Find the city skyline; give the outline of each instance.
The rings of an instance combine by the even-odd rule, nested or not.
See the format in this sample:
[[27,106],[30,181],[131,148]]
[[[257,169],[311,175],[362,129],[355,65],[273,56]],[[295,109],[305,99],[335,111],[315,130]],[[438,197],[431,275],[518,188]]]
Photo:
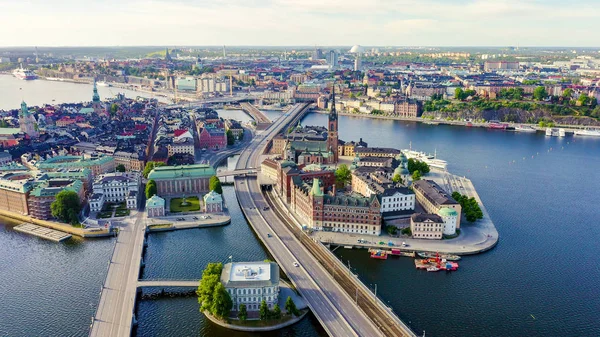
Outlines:
[[146,2],[131,0],[118,2],[113,0],[84,3],[71,0],[62,0],[48,3],[37,0],[17,3],[1,0],[0,30],[13,33],[4,35],[0,46],[137,46],[162,45],[311,46],[315,45],[424,46],[562,46],[600,47],[600,40],[588,33],[600,30],[600,3],[587,0],[572,1],[566,9],[559,1],[515,0],[488,1],[476,0],[453,4],[441,1],[391,0],[362,1],[268,0],[207,2],[186,0],[170,3],[161,0]]

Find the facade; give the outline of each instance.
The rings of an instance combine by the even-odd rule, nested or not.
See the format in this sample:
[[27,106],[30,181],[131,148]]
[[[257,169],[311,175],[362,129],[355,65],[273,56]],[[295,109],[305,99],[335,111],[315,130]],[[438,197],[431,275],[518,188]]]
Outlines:
[[221,275],[220,280],[231,297],[233,304],[232,310],[239,310],[240,304],[245,304],[248,311],[259,311],[260,303],[264,300],[269,308],[273,308],[274,305],[278,303],[279,293],[279,268],[277,264],[273,262],[232,262],[224,265]]
[[211,176],[216,175],[216,171],[210,165],[202,164],[194,164],[196,165],[174,166],[164,166],[153,169],[147,177],[153,180],[157,183],[157,194],[162,197],[166,196],[179,195],[204,194],[209,192],[209,180]]
[[426,212],[434,214],[440,214],[440,210],[443,208],[449,208],[455,210],[457,214],[456,217],[456,229],[460,228],[461,205],[457,202],[441,188],[438,184],[431,180],[419,180],[415,182],[414,181],[412,186],[416,197],[417,202],[421,205]]
[[33,182],[30,180],[31,176],[26,172],[21,173],[7,173],[0,176],[0,210],[2,210],[19,214],[25,215],[29,214],[27,198],[29,193],[33,187]]
[[35,218],[45,220],[52,219],[53,217],[51,213],[51,205],[55,200],[57,194],[64,190],[72,191],[77,193],[81,204],[83,204],[85,200],[85,191],[83,184],[80,180],[60,179],[50,179],[36,185],[29,194],[27,202],[28,203],[29,215]]
[[168,155],[169,157],[179,153],[184,154],[188,154],[194,156],[195,154],[194,141],[190,138],[186,138],[180,141],[174,141],[171,143],[167,145]]
[[114,172],[116,167],[114,157],[104,156],[94,158],[86,159],[81,156],[70,156],[56,156],[36,163],[37,169],[44,171],[56,171],[64,169],[72,169],[87,168],[91,170],[93,176],[95,176],[106,173]]
[[410,226],[413,238],[424,239],[437,239],[439,240],[443,238],[443,229],[444,223],[443,219],[439,216],[435,214],[414,213],[411,217]]
[[146,208],[147,216],[150,217],[160,217],[165,216],[165,199],[162,198],[157,195],[155,195],[146,201]]
[[488,72],[502,70],[519,70],[519,62],[514,61],[485,61],[484,64],[484,71]]
[[229,119],[225,121],[225,130],[227,131],[231,131],[235,139],[240,139],[243,135],[244,131],[242,127],[239,122],[234,120]]
[[381,202],[381,212],[385,214],[386,213],[401,211],[407,211],[415,209],[415,194],[410,189],[403,187],[396,188],[385,189],[383,193],[379,194],[378,196]]
[[20,131],[26,134],[31,138],[36,138],[40,135],[37,130],[37,124],[35,119],[33,115],[29,111],[27,106],[24,100],[21,104],[21,109],[19,113],[19,121]]
[[392,167],[393,161],[394,159],[390,157],[361,157],[357,162],[357,166],[360,167],[364,166],[377,167]]
[[444,221],[443,232],[444,235],[455,235],[456,233],[457,223],[458,219],[458,215],[457,211],[451,208],[445,208],[440,209],[438,213]]
[[227,144],[226,132],[222,129],[209,128],[205,127],[200,129],[199,136],[199,144],[200,148],[219,150],[226,148]]
[[205,195],[204,195],[203,199],[204,203],[204,211],[208,213],[219,213],[223,211],[223,200],[222,196],[218,193],[214,191],[210,191],[210,192]]
[[355,153],[359,158],[368,157],[386,157],[395,158],[401,154],[400,150],[392,148],[387,148],[365,147],[358,147],[355,149]]
[[4,152],[0,152],[0,166],[2,166],[9,165],[12,161],[12,155],[7,151],[2,151]]
[[261,173],[271,179],[275,181],[277,180],[278,176],[279,165],[275,160],[269,159],[265,159],[261,164]]
[[414,118],[420,117],[422,112],[420,106],[417,101],[413,100],[403,100],[401,101],[396,101],[394,105],[394,114],[401,117]]
[[121,151],[116,151],[113,155],[115,162],[115,166],[123,164],[127,171],[143,171],[145,164],[145,156],[142,154],[133,152]]
[[[137,198],[140,188],[141,181],[139,172],[116,172],[114,173],[104,174],[97,177],[93,184],[93,196],[95,201],[90,203],[91,210],[96,212],[101,210],[104,202],[111,202],[115,203],[126,202],[128,210],[137,208]],[[102,194],[102,198],[98,197]]]

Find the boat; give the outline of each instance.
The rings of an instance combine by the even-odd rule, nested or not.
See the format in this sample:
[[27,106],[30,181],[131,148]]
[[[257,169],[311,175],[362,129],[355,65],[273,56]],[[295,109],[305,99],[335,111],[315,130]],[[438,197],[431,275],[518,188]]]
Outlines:
[[436,149],[433,155],[418,151],[412,150],[412,146],[410,142],[409,149],[402,150],[402,153],[409,159],[413,159],[418,160],[424,162],[430,166],[441,169],[446,169],[448,163],[444,160],[437,158],[437,153]]
[[565,137],[566,134],[565,129],[561,128],[547,128],[546,131],[546,136],[561,137]]
[[382,250],[372,251],[370,257],[376,259],[387,259],[387,253],[384,251]]
[[600,137],[600,130],[598,129],[586,129],[582,130],[578,130],[574,132],[574,135],[583,136],[589,136],[596,137]]
[[415,252],[407,252],[401,251],[401,250],[396,248],[392,248],[390,253],[388,254],[392,255],[397,256],[415,257]]
[[429,272],[435,272],[440,270],[441,269],[435,266],[431,266],[426,269]]
[[514,130],[518,132],[536,132],[537,130],[531,126],[522,124],[521,124],[514,127]]
[[415,267],[418,269],[424,269],[430,272],[434,272],[442,270],[451,271],[457,271],[459,266],[457,262],[453,262],[442,259],[440,255],[436,252],[435,258],[419,259],[415,259]]
[[461,259],[461,257],[457,255],[447,254],[443,254],[426,252],[419,252],[416,254],[420,257],[425,259],[430,258],[435,258],[438,256],[443,259],[450,261],[457,261]]
[[505,130],[508,126],[508,124],[506,123],[501,123],[500,121],[496,120],[490,120],[488,123],[488,128],[493,129],[500,129]]
[[25,69],[24,69],[21,64],[20,68],[18,68],[13,71],[13,75],[17,78],[23,80],[34,80],[38,77],[31,70]]
[[97,86],[109,87],[112,85],[108,83],[103,81],[98,81],[100,82],[96,82]]

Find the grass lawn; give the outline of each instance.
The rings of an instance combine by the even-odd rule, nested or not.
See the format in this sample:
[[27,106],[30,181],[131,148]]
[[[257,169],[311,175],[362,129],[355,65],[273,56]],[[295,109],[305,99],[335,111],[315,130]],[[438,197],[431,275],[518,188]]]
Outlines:
[[169,228],[173,227],[173,224],[169,224],[171,223],[167,224],[158,224],[148,225],[149,229],[154,229]]
[[130,210],[128,209],[117,209],[115,213],[115,216],[119,217],[120,216],[126,216],[130,215]]
[[108,218],[112,217],[112,211],[104,211],[106,212],[102,212],[98,213],[97,217],[100,218]]
[[193,196],[191,197],[186,198],[186,202],[189,204],[185,206],[180,205],[183,201],[183,198],[175,198],[171,199],[170,204],[170,212],[176,213],[180,212],[184,212],[199,211],[200,209],[200,202],[198,197]]

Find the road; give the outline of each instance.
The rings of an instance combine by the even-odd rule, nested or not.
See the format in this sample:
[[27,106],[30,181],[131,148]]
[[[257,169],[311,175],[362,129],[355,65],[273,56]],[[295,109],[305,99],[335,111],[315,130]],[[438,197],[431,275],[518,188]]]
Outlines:
[[[385,336],[355,303],[353,299],[343,290],[319,262],[304,247],[280,220],[272,210],[263,208],[269,206],[262,193],[256,177],[237,177],[235,183],[237,196],[242,209],[251,223],[257,234],[302,295],[315,315],[328,333],[332,336]],[[297,105],[282,117],[276,121],[272,127],[265,131],[262,138],[255,139],[241,155],[239,160],[237,169],[258,167],[261,154],[269,139],[276,135],[278,131],[291,122],[302,105]],[[294,267],[294,262],[298,262],[299,267]],[[275,234],[270,237],[266,234]]]
[[89,336],[100,337],[110,336],[115,337],[129,337],[131,333],[137,286],[144,239],[146,213],[140,210],[136,217],[126,226],[121,227],[116,242],[108,270],[107,276],[102,288],[102,293]]

